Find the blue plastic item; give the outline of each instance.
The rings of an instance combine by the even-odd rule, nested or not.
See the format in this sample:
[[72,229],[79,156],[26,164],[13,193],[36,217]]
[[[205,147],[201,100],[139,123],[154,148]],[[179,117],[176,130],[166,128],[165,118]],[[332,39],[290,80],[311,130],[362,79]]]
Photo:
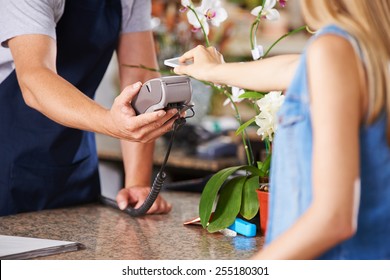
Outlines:
[[248,222],[242,219],[238,218],[236,218],[234,223],[230,226],[228,228],[238,233],[239,234],[249,237],[254,237],[256,234],[256,225]]

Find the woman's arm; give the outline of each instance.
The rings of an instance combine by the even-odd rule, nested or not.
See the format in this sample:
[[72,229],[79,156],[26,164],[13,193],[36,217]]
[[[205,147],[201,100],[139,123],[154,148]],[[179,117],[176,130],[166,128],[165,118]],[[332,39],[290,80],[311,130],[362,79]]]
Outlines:
[[318,256],[337,244],[352,236],[356,230],[358,201],[360,191],[359,172],[359,125],[362,118],[361,102],[365,89],[364,83],[360,82],[365,79],[360,70],[360,65],[352,47],[345,39],[332,35],[327,35],[318,39],[308,48],[308,69],[313,131],[313,200],[311,205],[301,218],[288,230],[254,257],[261,259],[310,259]]
[[179,66],[174,69],[175,73],[188,75],[200,80],[212,82],[218,84],[224,84],[252,90],[263,91],[284,90],[289,86],[294,74],[298,63],[299,55],[283,55],[251,62],[237,63],[224,63],[222,55],[213,47],[207,48],[199,46],[184,54],[180,59],[181,63],[191,59],[194,63],[190,65],[183,65]]

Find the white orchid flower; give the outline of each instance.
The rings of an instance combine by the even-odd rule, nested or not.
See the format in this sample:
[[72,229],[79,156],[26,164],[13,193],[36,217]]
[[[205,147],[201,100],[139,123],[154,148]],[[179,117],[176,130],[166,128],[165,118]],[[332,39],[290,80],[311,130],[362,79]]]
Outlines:
[[181,5],[185,7],[189,7],[190,6],[191,8],[192,4],[192,1],[190,0],[181,0]]
[[259,128],[257,134],[261,136],[263,140],[267,138],[271,141],[273,140],[273,135],[277,129],[277,113],[284,101],[284,95],[279,91],[272,91],[256,102],[260,110],[260,114],[255,117],[255,121]]
[[[231,97],[234,103],[238,103],[242,101],[243,99],[238,97],[242,94],[245,93],[244,89],[243,89],[236,87],[233,86],[231,92],[232,92],[232,96]],[[224,101],[223,106],[225,106],[231,103],[231,100],[228,98]]]
[[257,60],[261,58],[264,54],[264,51],[263,46],[259,45],[257,46],[255,46],[255,48],[251,50],[253,60]]
[[195,8],[194,11],[191,10],[187,12],[187,18],[189,23],[194,27],[194,31],[196,31],[200,30],[202,26],[203,26],[205,34],[208,35],[209,33],[209,25],[206,18],[201,12],[199,8]]
[[284,100],[284,96],[281,91],[271,91],[262,98],[256,102],[259,107],[260,111],[272,111],[270,112],[275,113],[278,111]]
[[267,138],[272,142],[273,138],[273,135],[275,131],[275,120],[273,116],[270,113],[266,112],[261,112],[257,117],[256,115],[255,121],[259,128],[257,131],[257,134],[262,137],[260,138],[263,140]]
[[217,0],[203,0],[201,6],[200,5],[200,10],[211,24],[218,27],[219,26],[221,22],[225,21],[227,19],[228,15],[225,9],[221,6],[221,1]]
[[206,37],[209,33],[209,23],[215,26],[219,26],[221,22],[225,21],[227,18],[227,13],[225,9],[221,6],[221,2],[218,0],[204,0],[199,7],[194,7],[191,0],[182,0],[181,3],[185,8],[191,8],[187,13],[188,22],[193,26],[193,30],[196,31],[200,30],[203,27]]
[[266,0],[264,5],[264,9],[262,6],[258,6],[253,9],[252,8],[251,14],[257,17],[261,10],[261,16],[264,17],[269,20],[272,21],[278,20],[280,18],[280,14],[279,13],[274,7],[276,4],[276,0]]

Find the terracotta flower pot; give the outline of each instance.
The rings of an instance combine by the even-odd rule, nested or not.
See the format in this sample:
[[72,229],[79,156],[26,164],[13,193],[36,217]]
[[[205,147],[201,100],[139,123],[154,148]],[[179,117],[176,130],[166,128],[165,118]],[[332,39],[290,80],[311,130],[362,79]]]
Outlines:
[[264,236],[266,234],[266,230],[268,217],[268,205],[269,193],[259,189],[257,190],[256,190],[259,202],[260,223],[260,225],[261,232]]

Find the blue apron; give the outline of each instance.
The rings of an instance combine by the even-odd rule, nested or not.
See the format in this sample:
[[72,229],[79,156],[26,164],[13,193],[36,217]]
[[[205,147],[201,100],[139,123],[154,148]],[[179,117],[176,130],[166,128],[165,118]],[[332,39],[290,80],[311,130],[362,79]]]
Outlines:
[[[61,207],[96,201],[100,193],[100,188],[95,139],[93,133],[65,127],[52,121],[37,111],[27,106],[24,101],[17,80],[14,70],[0,85],[0,216],[22,212]],[[66,0],[64,13],[57,25],[57,68],[58,74],[71,83],[90,98],[92,98],[103,76],[114,51],[117,46],[121,25],[122,8],[120,0]]]

